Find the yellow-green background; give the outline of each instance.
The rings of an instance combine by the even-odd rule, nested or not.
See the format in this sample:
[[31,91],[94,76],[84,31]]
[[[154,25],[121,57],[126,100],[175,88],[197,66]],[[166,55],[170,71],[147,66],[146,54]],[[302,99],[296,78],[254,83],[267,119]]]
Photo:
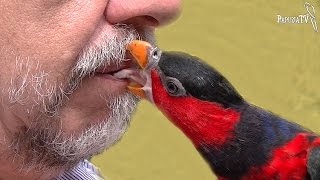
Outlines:
[[[320,132],[320,32],[314,32],[311,24],[277,24],[276,14],[291,16],[307,13],[304,7],[305,0],[248,0],[244,1],[234,0],[185,0],[181,16],[176,22],[157,31],[159,46],[163,49],[185,51],[200,57],[222,72],[248,101],[277,113],[284,117],[302,124],[315,131]],[[120,142],[100,156],[92,160],[110,180],[208,180],[215,179],[205,162],[201,158],[190,143],[179,130],[172,125],[166,118],[147,102],[143,101],[139,106],[128,131]],[[318,26],[320,31],[320,0],[308,0],[315,8]]]

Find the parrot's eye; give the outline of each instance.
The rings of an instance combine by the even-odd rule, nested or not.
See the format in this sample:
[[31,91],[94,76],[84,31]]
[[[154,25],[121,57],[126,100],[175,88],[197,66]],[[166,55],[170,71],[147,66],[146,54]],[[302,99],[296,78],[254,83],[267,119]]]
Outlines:
[[161,53],[161,51],[157,48],[155,48],[152,52],[152,58],[155,59],[160,59]]
[[166,77],[164,82],[163,83],[168,94],[170,94],[172,96],[185,96],[187,95],[186,91],[183,86],[178,79],[170,77]]
[[168,93],[172,94],[176,94],[178,91],[178,87],[173,83],[175,82],[169,81],[167,83],[167,87]]

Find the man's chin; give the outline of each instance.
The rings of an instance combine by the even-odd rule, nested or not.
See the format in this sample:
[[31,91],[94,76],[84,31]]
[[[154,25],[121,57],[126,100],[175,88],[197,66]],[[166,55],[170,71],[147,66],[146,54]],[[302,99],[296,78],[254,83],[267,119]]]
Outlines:
[[111,99],[110,100],[107,105],[110,110],[109,116],[103,121],[91,125],[85,129],[80,133],[74,134],[70,134],[63,132],[60,123],[53,124],[47,121],[49,120],[38,121],[38,124],[31,128],[22,128],[15,136],[11,147],[15,153],[13,156],[23,157],[22,161],[27,163],[22,163],[20,169],[34,169],[38,170],[51,169],[66,169],[74,166],[83,159],[89,158],[94,155],[100,153],[114,144],[121,138],[129,125],[130,117],[136,106],[138,100],[134,95],[127,93]]

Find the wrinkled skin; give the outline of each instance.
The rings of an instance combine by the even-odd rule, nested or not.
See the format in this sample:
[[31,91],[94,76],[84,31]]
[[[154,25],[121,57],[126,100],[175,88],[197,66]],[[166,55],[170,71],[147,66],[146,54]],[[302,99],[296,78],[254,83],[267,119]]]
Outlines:
[[0,179],[35,179],[52,177],[81,160],[101,151],[111,145],[120,138],[126,127],[129,117],[135,106],[137,99],[126,91],[127,81],[122,79],[118,79],[106,74],[112,71],[130,67],[131,63],[125,55],[125,44],[139,36],[145,40],[153,42],[153,28],[168,22],[178,15],[180,4],[180,0],[35,0],[31,1],[19,0],[0,0],[0,88],[1,105],[0,116]]

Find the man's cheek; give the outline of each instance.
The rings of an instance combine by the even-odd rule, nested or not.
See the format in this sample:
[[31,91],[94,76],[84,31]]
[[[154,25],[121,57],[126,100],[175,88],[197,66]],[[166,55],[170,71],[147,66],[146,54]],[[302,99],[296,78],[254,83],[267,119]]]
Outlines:
[[[64,56],[62,58],[74,58],[89,40],[96,30],[103,16],[104,7],[99,7],[94,3],[90,1],[79,1],[77,0],[61,1],[56,2],[47,0],[42,2],[38,1],[29,3],[26,5],[24,1],[22,7],[18,4],[12,7],[14,11],[20,13],[8,14],[8,22],[2,24],[6,32],[4,37],[1,39],[7,39],[15,50],[20,52],[22,54],[40,57],[46,55],[42,59],[46,58],[50,55],[54,57]],[[52,61],[58,59],[50,58]],[[52,3],[57,5],[53,6],[52,7]]]

